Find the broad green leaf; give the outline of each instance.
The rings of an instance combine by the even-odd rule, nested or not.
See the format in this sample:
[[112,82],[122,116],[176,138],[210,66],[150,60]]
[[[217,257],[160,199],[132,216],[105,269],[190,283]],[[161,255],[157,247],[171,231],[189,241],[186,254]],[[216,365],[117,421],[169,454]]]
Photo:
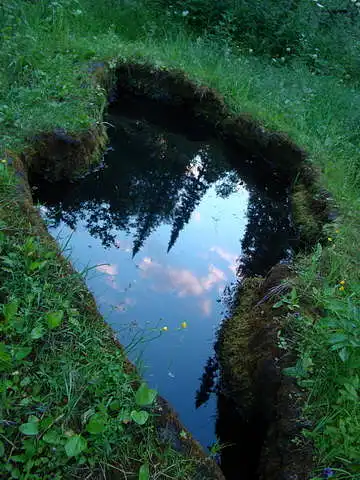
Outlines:
[[29,271],[33,271],[40,270],[47,264],[47,260],[43,260],[45,261],[35,261],[30,263],[29,267]]
[[43,337],[45,332],[42,326],[38,326],[33,328],[30,334],[31,339],[35,340],[39,339]]
[[348,395],[348,397],[355,401],[357,401],[359,400],[359,396],[357,392],[357,390],[353,385],[349,384],[345,384],[345,389]]
[[138,480],[149,480],[150,476],[149,465],[146,463],[142,465],[139,470],[139,475]]
[[40,429],[41,431],[45,431],[53,424],[54,420],[52,417],[44,417],[40,422]]
[[12,326],[16,332],[20,333],[24,333],[26,330],[25,319],[22,317],[17,316],[19,317],[14,317],[12,324]]
[[15,360],[20,361],[27,357],[30,353],[31,353],[32,349],[31,347],[21,346],[20,347],[16,347],[14,350],[14,356]]
[[131,413],[131,417],[133,421],[139,425],[144,425],[147,421],[149,417],[149,413],[145,411],[139,411],[133,410]]
[[284,300],[280,300],[274,304],[272,308],[276,309],[277,308],[281,307],[284,303]]
[[149,389],[146,383],[142,383],[136,393],[136,402],[139,406],[143,406],[152,404],[154,401],[157,395],[157,391],[152,389]]
[[338,353],[340,358],[343,362],[345,362],[347,361],[349,357],[349,353],[346,347],[342,348]]
[[68,439],[65,445],[65,450],[68,457],[75,457],[77,456],[87,448],[87,442],[85,438],[84,438],[80,435],[74,435]]
[[37,435],[39,431],[38,424],[38,422],[31,422],[20,425],[19,429],[22,434],[32,436],[34,435]]
[[55,430],[53,429],[47,432],[46,432],[42,438],[45,443],[56,445],[60,443],[61,439],[61,437],[59,433]]
[[90,419],[87,425],[87,431],[92,434],[97,434],[101,433],[105,430],[106,426],[105,417],[101,414],[94,414]]
[[57,311],[53,312],[49,312],[46,316],[47,326],[48,324],[49,329],[53,329],[59,326],[61,323],[63,319],[64,313],[63,311]]
[[25,463],[27,459],[26,455],[15,455],[10,457],[12,461],[19,463]]
[[11,469],[11,479],[21,479],[21,474],[19,468],[13,467]]
[[330,336],[329,343],[332,344],[341,343],[346,341],[348,337],[347,336],[347,335],[340,333],[336,334],[334,334]]
[[120,410],[121,406],[120,401],[116,399],[117,400],[113,400],[110,404],[109,407],[110,411],[115,411]]
[[25,439],[24,439],[22,443],[25,451],[25,453],[28,458],[31,458],[35,456],[38,450],[37,439],[34,437],[30,437]]
[[3,307],[3,313],[6,321],[10,322],[12,319],[16,314],[18,309],[18,305],[15,301],[8,304],[5,304]]

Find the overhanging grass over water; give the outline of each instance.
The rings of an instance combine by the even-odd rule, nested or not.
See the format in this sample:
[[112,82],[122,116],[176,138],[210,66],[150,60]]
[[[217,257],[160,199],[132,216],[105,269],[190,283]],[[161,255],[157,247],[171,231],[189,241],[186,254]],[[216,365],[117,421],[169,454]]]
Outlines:
[[272,265],[289,257],[291,245],[296,244],[289,205],[288,190],[277,179],[275,174],[257,172],[255,165],[263,159],[240,148],[231,148],[215,138],[190,112],[175,105],[166,107],[159,100],[122,96],[127,87],[119,81],[117,100],[106,117],[110,142],[109,149],[100,168],[75,182],[48,183],[30,176],[31,185],[36,185],[35,198],[44,205],[43,211],[53,236],[62,239],[71,250],[71,258],[78,271],[93,265],[106,276],[90,276],[87,281],[106,319],[115,330],[121,343],[129,346],[130,359],[136,359],[144,349],[145,377],[174,407],[184,423],[205,448],[215,442],[216,400],[213,396],[202,402],[202,408],[195,404],[195,394],[200,388],[199,380],[208,357],[213,355],[213,344],[223,316],[221,297],[235,285],[238,267],[242,276],[265,274]]
[[[309,257],[300,265],[300,291],[304,292],[301,302],[312,320],[316,304],[320,315],[325,305],[324,301],[333,290],[344,310],[349,296],[356,302],[358,298],[358,269],[354,267],[359,264],[357,212],[359,205],[358,195],[359,135],[357,131],[359,112],[359,93],[356,87],[346,86],[340,78],[314,76],[299,62],[288,68],[271,65],[264,59],[234,55],[228,47],[215,41],[193,40],[184,35],[173,35],[155,23],[142,27],[145,14],[142,10],[113,9],[103,9],[93,16],[94,9],[85,10],[87,3],[79,2],[80,15],[70,8],[50,8],[47,2],[9,2],[3,7],[1,62],[1,150],[9,147],[21,150],[26,137],[43,130],[61,127],[78,130],[87,127],[94,121],[100,121],[105,92],[96,88],[88,79],[88,62],[109,60],[114,66],[117,60],[134,58],[150,60],[158,68],[180,67],[184,69],[191,77],[216,88],[224,95],[227,103],[236,111],[248,111],[272,126],[290,133],[293,139],[309,151],[315,164],[322,168],[324,183],[334,196],[340,215],[328,232],[329,244],[309,262]],[[357,476],[353,465],[357,450],[359,408],[357,399],[346,398],[344,403],[336,403],[345,387],[337,381],[341,369],[341,378],[355,378],[358,373],[356,350],[353,354],[355,363],[343,362],[337,354],[329,349],[328,328],[314,329],[311,321],[305,331],[301,330],[300,357],[307,363],[310,357],[312,364],[307,373],[317,386],[316,394],[309,397],[310,414],[315,423],[314,438],[319,451],[319,466],[344,465],[350,479]],[[322,427],[328,425],[338,431],[345,420],[347,426],[344,435],[348,443],[336,440],[330,429],[325,436]],[[358,324],[352,313],[349,318],[349,325]],[[340,291],[340,281],[345,281],[344,291]]]

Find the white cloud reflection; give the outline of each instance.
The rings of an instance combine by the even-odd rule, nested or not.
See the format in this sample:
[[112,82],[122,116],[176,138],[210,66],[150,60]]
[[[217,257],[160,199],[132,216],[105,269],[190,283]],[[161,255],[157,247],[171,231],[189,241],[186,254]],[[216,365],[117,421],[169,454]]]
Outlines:
[[98,265],[95,267],[97,271],[98,271],[105,274],[110,276],[114,276],[118,274],[118,268],[116,264],[101,264],[103,265]]
[[232,271],[234,275],[236,275],[237,267],[237,260],[238,256],[232,253],[227,251],[221,247],[217,246],[215,246],[210,249],[211,252],[215,252],[218,255],[229,264],[228,268]]
[[212,300],[209,298],[205,298],[200,301],[200,307],[201,311],[205,317],[209,317],[211,315],[212,311]]
[[226,281],[226,276],[224,272],[211,264],[208,268],[208,275],[201,277],[197,277],[191,270],[178,268],[168,266],[164,266],[154,261],[150,257],[146,257],[139,263],[139,268],[144,278],[152,277],[153,283],[152,288],[157,291],[176,291],[179,297],[194,296],[200,296],[213,288],[213,287]]

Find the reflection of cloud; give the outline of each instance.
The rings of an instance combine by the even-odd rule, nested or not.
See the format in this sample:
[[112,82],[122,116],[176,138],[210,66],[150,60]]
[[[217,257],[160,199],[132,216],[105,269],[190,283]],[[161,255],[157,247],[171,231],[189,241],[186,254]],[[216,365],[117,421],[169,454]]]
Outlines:
[[210,316],[210,315],[212,311],[212,303],[211,299],[204,299],[200,301],[200,307],[202,312],[204,316]]
[[108,264],[104,265],[100,265],[96,266],[96,270],[107,275],[113,276],[118,274],[117,267],[117,265],[113,264]]
[[215,283],[219,283],[224,280],[226,280],[226,276],[223,271],[217,268],[213,265],[209,265],[209,274],[205,277],[202,279],[204,288],[206,290],[210,290]]
[[226,276],[224,272],[212,265],[209,266],[207,276],[198,278],[192,271],[185,269],[181,269],[165,266],[153,261],[148,257],[146,257],[140,262],[139,267],[145,277],[151,277],[154,281],[153,289],[165,291],[177,290],[179,297],[190,296],[199,296],[212,288],[213,286],[226,280]]
[[167,275],[170,283],[175,289],[179,290],[178,295],[182,297],[189,295],[197,296],[203,294],[203,288],[199,279],[189,270],[169,268],[164,272],[166,277]]
[[107,276],[109,277],[105,277],[104,282],[110,287],[116,290],[118,287],[114,276]]
[[110,288],[114,289],[118,289],[117,283],[116,282],[115,277],[118,273],[118,270],[117,265],[113,264],[105,264],[101,265],[97,265],[96,268],[97,271],[102,273],[106,275],[104,279],[104,281]]
[[193,220],[197,221],[198,223],[201,219],[201,215],[200,212],[196,211],[193,214]]
[[229,263],[228,269],[229,268],[236,276],[237,266],[236,268],[237,257],[236,255],[229,252],[218,246],[217,246],[210,248],[210,251],[217,253],[222,259]]

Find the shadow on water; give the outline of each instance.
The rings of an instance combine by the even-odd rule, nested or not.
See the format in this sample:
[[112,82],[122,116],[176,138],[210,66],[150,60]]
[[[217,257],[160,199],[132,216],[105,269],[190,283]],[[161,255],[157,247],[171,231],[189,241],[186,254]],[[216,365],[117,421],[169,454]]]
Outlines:
[[[233,198],[240,191],[246,193],[247,203],[244,214],[246,218],[244,232],[236,230],[237,221],[234,215],[232,231],[222,233],[241,241],[238,245],[237,275],[240,280],[247,275],[264,274],[273,265],[289,256],[293,237],[287,192],[274,177],[264,175],[253,168],[253,156],[249,153],[236,151],[212,138],[202,126],[175,115],[173,111],[164,110],[153,102],[124,98],[119,109],[117,105],[111,108],[107,119],[111,144],[102,164],[83,178],[73,182],[46,183],[39,177],[30,179],[34,189],[35,200],[46,207],[45,215],[50,231],[55,234],[60,227],[87,233],[87,243],[90,237],[108,251],[118,247],[119,231],[131,238],[130,256],[133,262],[144,252],[150,254],[135,267],[149,269],[150,257],[156,256],[155,250],[146,247],[155,232],[166,226],[165,253],[170,255],[191,222],[201,202],[214,190],[217,199]],[[182,404],[175,401],[179,396],[177,389],[168,392],[159,379],[160,392],[169,397],[193,434],[205,445],[213,436],[208,433],[202,438],[197,431],[196,415],[213,397],[217,397],[217,411],[209,414],[217,417],[216,433],[219,440],[229,444],[236,443],[238,435],[237,426],[244,426],[240,419],[236,418],[235,409],[221,393],[217,381],[217,362],[207,341],[201,359],[202,365],[196,365],[195,382],[198,386],[191,413],[182,413]],[[221,463],[227,478],[252,479],[256,457],[251,451],[256,443],[257,432],[248,430],[249,448],[242,453],[242,472],[237,472],[234,463],[234,448],[225,448],[221,456]],[[169,300],[170,309],[183,308],[189,290],[195,296],[212,288],[218,269],[214,267],[209,278],[199,277],[200,281],[186,290],[183,284],[176,297],[184,303],[175,304],[176,300]],[[189,279],[189,270],[166,267],[167,282],[179,282],[180,276]],[[191,238],[189,249],[197,252],[200,257],[207,241],[200,233]],[[181,389],[182,395],[193,398],[196,389],[185,374]],[[221,316],[219,308],[213,320],[216,329],[220,324]],[[161,264],[153,261],[153,271],[157,274]],[[155,361],[160,352],[158,348],[148,362]],[[226,259],[225,250],[217,246],[219,254]],[[199,384],[198,378],[205,362],[204,372]],[[214,335],[208,332],[207,337],[215,341]],[[84,253],[85,258],[92,260],[90,253]],[[145,302],[142,298],[135,298],[138,303]],[[185,265],[188,249],[183,254]],[[207,420],[214,432],[215,425]],[[236,282],[234,273],[230,280]],[[194,348],[201,348],[195,342]],[[158,303],[163,301],[159,296]]]

